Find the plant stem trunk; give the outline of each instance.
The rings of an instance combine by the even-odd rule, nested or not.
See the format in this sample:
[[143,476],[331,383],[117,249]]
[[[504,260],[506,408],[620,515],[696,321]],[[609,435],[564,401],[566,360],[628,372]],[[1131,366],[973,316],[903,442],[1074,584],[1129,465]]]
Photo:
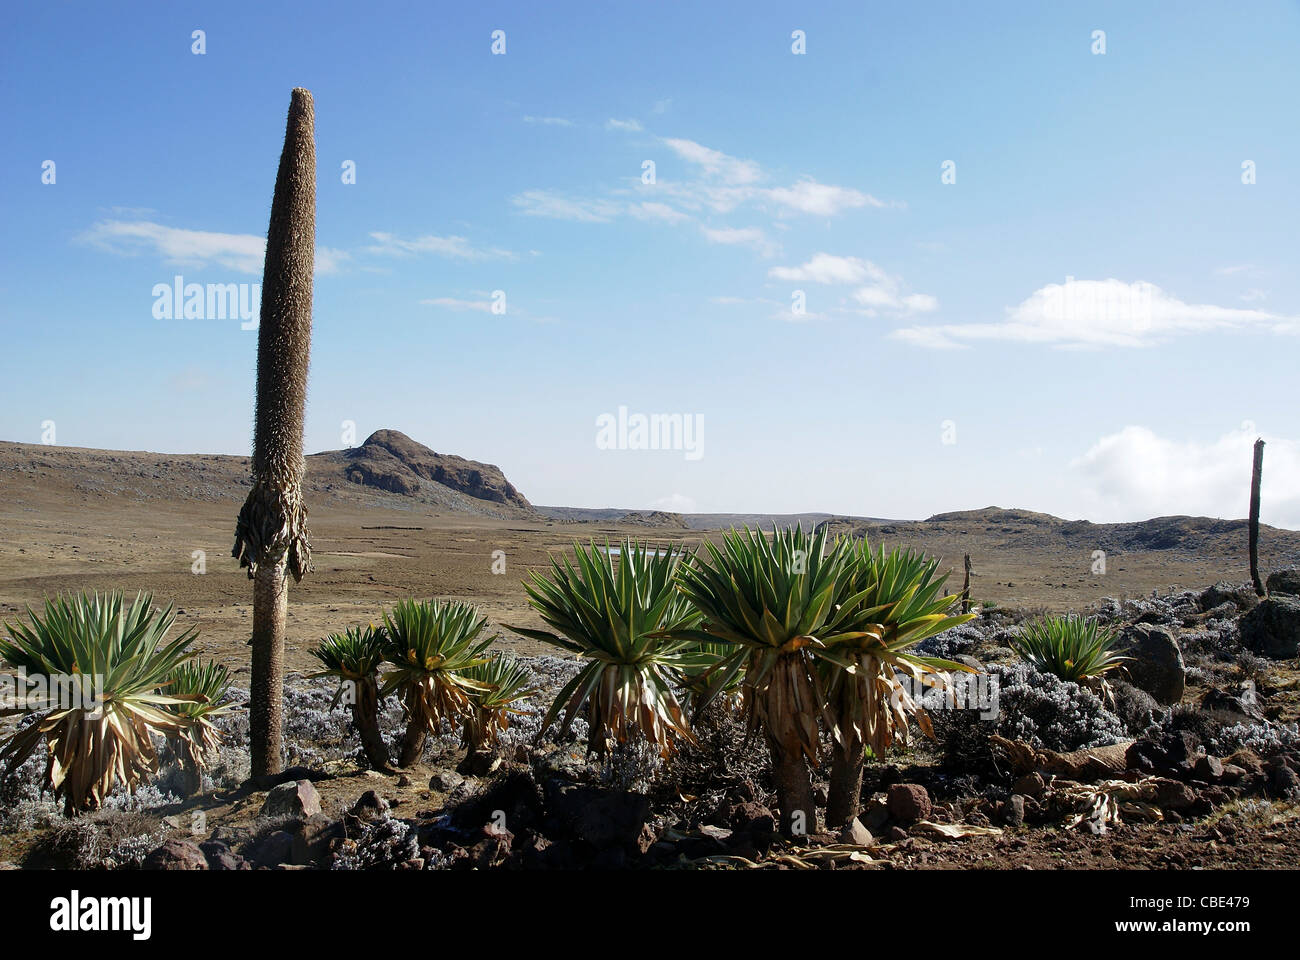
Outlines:
[[1254,588],[1258,596],[1264,597],[1266,592],[1258,571],[1258,550],[1260,495],[1264,442],[1261,437],[1254,443],[1249,520],[1249,562],[1251,576]]
[[828,829],[839,828],[851,822],[859,814],[864,766],[864,745],[860,742],[856,742],[846,748],[836,744],[832,754],[826,821]]
[[777,736],[770,732],[766,735],[771,755],[774,781],[777,791],[781,830],[786,837],[799,838],[816,831],[816,811],[810,776],[801,746],[796,735],[792,731],[782,736]]
[[401,767],[409,767],[418,762],[421,758],[428,734],[429,721],[422,708],[414,704],[409,704],[409,717],[400,750],[399,763]]
[[202,783],[201,769],[190,761],[188,757],[183,754],[176,759],[180,773],[180,782],[178,786],[183,798],[193,797],[201,791]]
[[386,771],[389,767],[389,759],[388,750],[379,728],[377,715],[378,707],[377,684],[372,676],[360,681],[357,700],[352,706],[353,717],[365,753],[372,768],[378,771]]
[[251,773],[255,777],[279,774],[282,769],[282,703],[284,668],[284,650],[287,595],[286,558],[282,554],[276,561],[258,564],[254,580],[254,595],[250,695],[250,727]]

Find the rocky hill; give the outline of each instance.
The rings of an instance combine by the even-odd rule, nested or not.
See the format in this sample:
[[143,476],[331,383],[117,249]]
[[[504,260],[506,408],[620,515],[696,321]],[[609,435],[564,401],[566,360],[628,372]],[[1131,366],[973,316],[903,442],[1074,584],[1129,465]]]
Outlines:
[[434,484],[479,500],[528,511],[532,510],[531,504],[506,478],[497,466],[434,451],[398,431],[385,429],[374,432],[360,447],[317,454],[308,458],[311,473],[340,473],[348,482],[402,496],[417,496]]
[[[832,517],[818,525],[828,527],[831,534],[867,535],[873,539],[900,535],[992,538],[998,548],[1017,549],[1062,548],[1087,552],[1098,550],[1113,553],[1171,551],[1209,556],[1241,553],[1247,539],[1247,520],[1181,516],[1158,517],[1142,521],[1109,524],[1067,520],[1048,514],[1018,509],[987,508],[938,514],[921,521],[871,521],[858,518]],[[1271,548],[1281,549],[1293,558],[1300,559],[1300,532],[1261,525]]]

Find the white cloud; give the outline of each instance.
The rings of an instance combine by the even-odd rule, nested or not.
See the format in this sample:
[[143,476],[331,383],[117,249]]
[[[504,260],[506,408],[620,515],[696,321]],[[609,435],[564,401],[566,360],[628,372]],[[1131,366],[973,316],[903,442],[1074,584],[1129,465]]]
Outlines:
[[871,262],[853,257],[845,257],[819,252],[804,264],[796,267],[773,267],[769,272],[770,278],[786,282],[848,285],[862,283],[879,270]]
[[[168,264],[178,266],[202,267],[214,264],[245,274],[260,275],[263,271],[265,256],[265,238],[261,236],[181,229],[146,221],[107,220],[98,222],[78,236],[77,240],[107,251],[128,255],[150,249]],[[332,274],[350,256],[346,252],[332,248],[316,247],[314,272],[318,274]]]
[[214,263],[242,273],[257,274],[262,272],[265,253],[265,238],[253,235],[179,229],[145,221],[124,221],[110,220],[97,223],[78,237],[82,241],[103,249],[119,253],[134,253],[143,248],[151,248],[169,264],[198,266]]
[[611,201],[596,199],[568,198],[554,192],[545,190],[528,190],[511,198],[513,203],[526,215],[555,219],[583,222],[609,222],[620,213],[620,205]]
[[[1130,519],[1172,515],[1202,515],[1232,519],[1247,516],[1253,444],[1257,434],[1254,430],[1239,430],[1210,442],[1180,441],[1158,435],[1146,427],[1131,425],[1102,438],[1069,465],[1087,483],[1088,515],[1103,519]],[[1293,528],[1300,527],[1300,441],[1267,436],[1261,495],[1261,520],[1272,525]]]
[[634,119],[618,120],[620,119],[611,118],[606,121],[605,128],[608,130],[614,130],[628,132],[639,132],[643,129],[640,123]]
[[1183,302],[1150,283],[1109,279],[1102,281],[1075,281],[1044,286],[1017,306],[1007,310],[1007,318],[1001,322],[943,325],[894,331],[895,338],[923,345],[948,346],[974,341],[1006,341],[1050,345],[1062,348],[1146,347],[1178,335],[1229,329],[1257,328],[1279,333],[1297,333],[1299,319],[1261,311]]
[[890,274],[872,261],[854,257],[846,257],[820,252],[803,264],[795,267],[776,267],[769,270],[769,278],[790,283],[812,283],[843,286],[858,286],[849,296],[863,309],[859,311],[872,317],[882,310],[898,313],[913,313],[928,312],[937,308],[937,298],[927,294],[906,294],[904,283],[900,277]]
[[778,247],[761,228],[754,227],[740,228],[719,228],[701,227],[702,233],[710,243],[747,246],[758,251],[765,256],[772,256],[778,251]]
[[473,246],[466,237],[427,235],[408,240],[383,232],[371,232],[370,237],[377,243],[366,248],[367,253],[383,256],[407,256],[419,254],[431,254],[448,258],[475,261],[498,259],[514,260],[517,256],[512,252],[504,249]]
[[765,194],[780,205],[795,211],[809,214],[830,216],[841,212],[846,209],[865,206],[884,207],[883,203],[876,198],[855,189],[819,183],[811,178],[803,178],[791,187],[772,188]]
[[642,202],[628,206],[628,213],[636,219],[651,221],[659,221],[674,224],[691,219],[690,216],[666,204],[658,202]]
[[525,116],[523,119],[525,123],[532,124],[552,126],[570,127],[574,126],[574,121],[561,117],[545,117]]
[[492,304],[490,300],[477,301],[445,297],[425,299],[418,302],[423,305],[437,306],[457,311],[467,311],[490,312]]
[[699,167],[707,175],[720,177],[724,182],[731,184],[751,184],[762,178],[762,170],[755,161],[739,159],[687,139],[664,138],[663,142],[681,158]]
[[656,101],[653,106],[651,112],[656,115],[662,115],[666,113],[670,110],[672,103],[672,98],[665,98]]

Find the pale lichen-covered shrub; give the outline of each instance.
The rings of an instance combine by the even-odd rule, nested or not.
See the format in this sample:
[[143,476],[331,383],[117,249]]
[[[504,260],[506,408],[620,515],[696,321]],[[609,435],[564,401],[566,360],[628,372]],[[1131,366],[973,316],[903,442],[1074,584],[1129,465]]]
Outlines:
[[1223,757],[1229,756],[1239,749],[1247,749],[1265,758],[1284,752],[1300,751],[1300,728],[1295,724],[1241,723],[1223,727],[1206,741],[1207,752],[1213,755]]
[[1027,664],[988,666],[988,672],[998,683],[998,715],[985,720],[978,711],[966,710],[937,710],[930,713],[938,739],[942,742],[947,765],[956,769],[988,773],[993,771],[993,762],[987,745],[988,737],[993,734],[1061,752],[1116,743],[1127,738],[1124,722],[1104,705],[1097,695],[1073,682],[1063,681],[1050,674],[1039,672]]

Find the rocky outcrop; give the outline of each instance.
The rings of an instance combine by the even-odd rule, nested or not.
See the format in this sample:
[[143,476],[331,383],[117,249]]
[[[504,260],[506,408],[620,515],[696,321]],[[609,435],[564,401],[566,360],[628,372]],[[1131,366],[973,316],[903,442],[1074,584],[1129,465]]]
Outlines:
[[478,500],[531,510],[531,504],[506,478],[498,467],[452,455],[438,453],[395,430],[379,430],[370,435],[361,446],[321,457],[336,457],[341,461],[343,476],[350,482],[404,496],[416,495],[426,483],[437,484]]
[[1300,656],[1300,597],[1279,594],[1265,599],[1240,619],[1240,632],[1243,643],[1256,654],[1273,659],[1288,659]]
[[632,524],[645,526],[666,527],[680,529],[686,529],[687,525],[681,514],[657,511],[646,512],[627,512],[619,521],[626,524]]
[[1283,570],[1275,571],[1268,576],[1266,585],[1268,594],[1275,594],[1300,595],[1300,568],[1291,568]]
[[1118,652],[1130,658],[1123,666],[1133,685],[1147,693],[1162,705],[1168,706],[1181,702],[1185,687],[1186,671],[1180,648],[1171,631],[1166,627],[1144,623],[1137,623],[1124,630],[1117,645]]

